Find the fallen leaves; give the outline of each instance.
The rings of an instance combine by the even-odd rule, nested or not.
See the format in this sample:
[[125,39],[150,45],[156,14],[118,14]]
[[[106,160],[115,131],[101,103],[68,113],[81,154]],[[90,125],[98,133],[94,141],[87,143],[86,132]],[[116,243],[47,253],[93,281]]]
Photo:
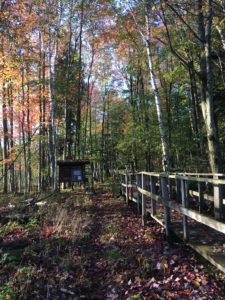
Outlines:
[[124,280],[123,279],[123,275],[119,274],[118,273],[115,277],[114,282],[118,285],[119,285],[123,284]]
[[[17,296],[22,286],[26,285],[26,299],[34,299],[37,295],[41,298],[58,299],[98,299],[115,300],[124,299],[129,300],[168,299],[192,299],[201,300],[213,299],[222,300],[225,294],[222,280],[208,273],[203,265],[199,264],[192,251],[181,246],[170,247],[164,238],[164,230],[152,220],[148,221],[147,227],[141,227],[141,217],[136,215],[135,211],[120,200],[112,199],[112,195],[108,192],[104,194],[97,194],[91,199],[85,199],[84,204],[79,200],[78,204],[74,205],[74,196],[70,195],[63,202],[57,201],[57,212],[64,211],[63,218],[57,218],[60,229],[56,233],[55,226],[56,214],[54,214],[53,206],[39,208],[43,210],[48,209],[45,222],[33,226],[29,242],[25,246],[20,264],[38,267],[34,273],[25,268],[21,276],[16,270],[16,263],[8,258],[2,261],[0,279],[13,278],[12,285]],[[20,236],[26,229],[14,228],[10,233],[10,237]],[[38,239],[31,236],[39,232]]]

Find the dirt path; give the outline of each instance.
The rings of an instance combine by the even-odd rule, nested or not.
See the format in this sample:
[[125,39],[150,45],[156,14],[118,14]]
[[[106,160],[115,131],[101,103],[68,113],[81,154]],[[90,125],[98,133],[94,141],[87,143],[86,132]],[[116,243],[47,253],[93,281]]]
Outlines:
[[[0,264],[2,268],[0,272],[0,299],[71,299],[75,300],[84,299],[104,299],[108,300],[123,299],[139,300],[148,299],[225,299],[224,281],[209,273],[205,263],[201,260],[190,250],[181,245],[176,245],[171,246],[165,241],[163,229],[153,221],[149,220],[146,228],[141,227],[141,218],[137,215],[134,207],[127,207],[123,199],[114,199],[110,193],[105,192],[89,198],[80,194],[62,195],[37,211],[32,220],[18,228],[4,235],[2,243]],[[18,247],[18,243],[23,241],[22,245]],[[35,224],[31,227],[31,221]]]
[[89,284],[90,293],[84,298],[91,299],[224,299],[224,286],[222,281],[218,280],[207,272],[203,264],[197,262],[195,254],[191,251],[183,246],[169,246],[165,239],[163,229],[153,221],[149,221],[146,228],[141,227],[141,218],[136,213],[134,208],[129,207],[120,199],[113,199],[110,194],[103,194],[101,198],[97,197],[93,200],[94,212],[93,219],[93,223],[91,227],[91,237],[89,241],[89,255],[87,260],[86,275],[86,279]]

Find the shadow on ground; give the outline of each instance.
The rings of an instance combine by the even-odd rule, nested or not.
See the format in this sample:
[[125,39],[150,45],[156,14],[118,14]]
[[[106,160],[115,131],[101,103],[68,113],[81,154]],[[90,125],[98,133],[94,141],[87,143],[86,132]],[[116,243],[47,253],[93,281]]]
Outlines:
[[[113,198],[111,193],[105,191],[90,197],[81,193],[61,194],[56,196],[40,207],[29,207],[21,212],[19,207],[9,210],[2,208],[1,213],[2,217],[0,255],[0,299],[127,299],[224,299],[223,280],[209,273],[204,264],[198,262],[194,253],[180,245],[170,245],[166,242],[163,229],[150,219],[146,228],[141,227],[141,218],[136,213],[136,207],[126,205],[122,198]],[[16,219],[11,216],[17,215]]]

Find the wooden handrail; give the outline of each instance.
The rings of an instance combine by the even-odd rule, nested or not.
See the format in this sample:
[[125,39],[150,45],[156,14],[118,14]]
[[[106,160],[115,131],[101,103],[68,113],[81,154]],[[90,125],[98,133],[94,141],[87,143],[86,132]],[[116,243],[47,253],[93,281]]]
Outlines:
[[[145,223],[146,207],[146,199],[151,199],[152,212],[152,216],[156,216],[156,203],[161,203],[164,207],[166,217],[165,224],[167,233],[169,234],[169,211],[171,207],[183,215],[184,232],[187,240],[188,236],[188,226],[187,217],[190,217],[203,224],[225,233],[225,225],[222,221],[225,217],[225,191],[223,194],[223,188],[225,184],[225,179],[216,179],[203,177],[199,177],[200,173],[195,176],[190,176],[174,174],[149,172],[144,171],[133,174],[121,174],[124,178],[125,182],[121,182],[122,189],[124,187],[127,201],[132,200],[139,205],[139,199],[141,199],[142,207],[143,224]],[[207,200],[214,202],[214,218],[203,215],[204,207],[204,201]],[[199,212],[195,211],[189,209],[188,196],[189,195],[199,198]],[[203,183],[207,184],[209,183],[213,185],[213,195],[209,195],[204,192]],[[169,201],[169,194],[172,190],[176,189],[176,196],[178,202],[182,200],[182,204]],[[197,182],[199,190],[197,191],[189,189],[187,183],[190,181]],[[225,174],[208,174],[211,176],[217,177]],[[134,198],[134,190],[137,195]],[[135,183],[133,182],[134,176],[136,181]],[[140,193],[141,197],[138,196]]]
[[[165,177],[171,179],[183,179],[188,181],[192,181],[209,183],[216,184],[225,185],[225,179],[216,179],[204,177],[198,177],[182,175],[177,174],[163,173],[148,172],[142,171],[144,172],[133,173],[129,173],[125,174],[121,173],[120,175],[127,176],[127,175],[129,176],[133,175],[134,176],[138,174],[140,174],[157,177]],[[212,176],[217,177],[221,176],[225,176],[224,174],[209,174]],[[196,173],[196,176],[198,176],[201,174]]]

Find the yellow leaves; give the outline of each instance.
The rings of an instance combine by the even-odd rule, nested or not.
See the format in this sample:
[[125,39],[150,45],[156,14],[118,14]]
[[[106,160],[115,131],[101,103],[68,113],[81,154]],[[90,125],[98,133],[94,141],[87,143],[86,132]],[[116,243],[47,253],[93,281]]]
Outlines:
[[11,158],[6,158],[8,159],[5,159],[1,162],[5,165],[6,165],[10,163],[11,163],[12,159],[11,161]]
[[142,280],[139,276],[135,276],[135,281],[134,279],[135,284],[140,285],[141,285],[142,281]]
[[118,285],[119,285],[123,284],[124,280],[123,281],[123,276],[121,274],[117,274],[114,279],[114,282]]
[[151,232],[146,232],[143,237],[145,237],[143,238],[149,241],[155,240],[154,239],[154,237]]
[[163,256],[160,258],[160,260],[157,264],[156,268],[159,270],[160,270],[164,273],[166,273],[169,269],[168,260],[167,262],[167,257]]
[[105,269],[107,265],[106,261],[102,260],[98,260],[100,261],[97,261],[95,265],[97,269],[101,269],[99,270]]
[[192,281],[192,285],[193,284],[195,288],[199,288],[200,286],[200,281],[198,277],[196,279]]
[[162,257],[160,264],[160,266],[161,270],[165,273],[168,268],[168,263],[166,257]]

